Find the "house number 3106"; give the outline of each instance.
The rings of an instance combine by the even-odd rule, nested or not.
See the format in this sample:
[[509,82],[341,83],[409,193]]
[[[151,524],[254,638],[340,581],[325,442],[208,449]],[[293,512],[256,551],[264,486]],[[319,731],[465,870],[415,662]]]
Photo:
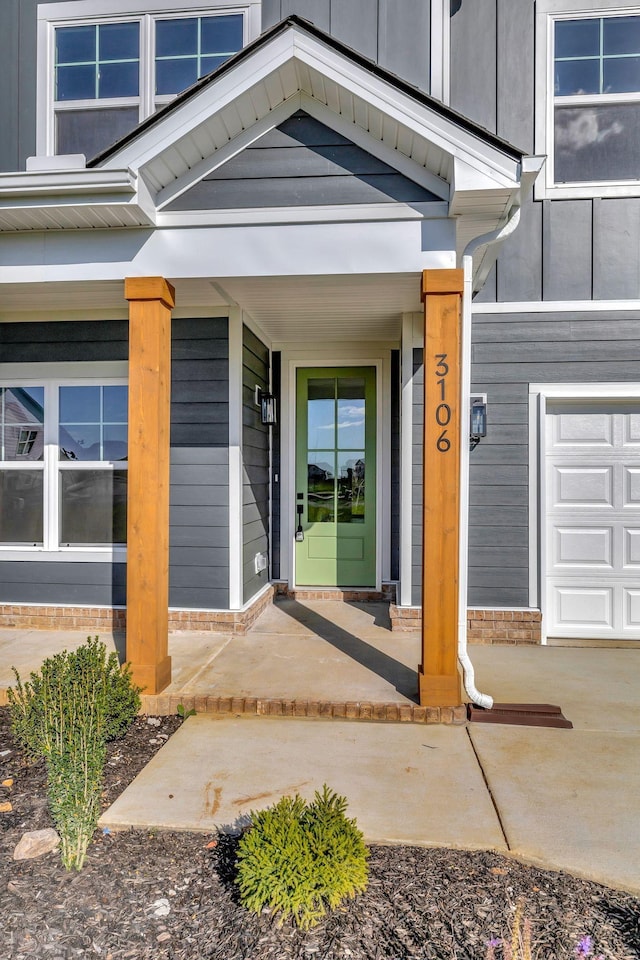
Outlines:
[[449,373],[449,366],[447,362],[447,354],[439,354],[435,355],[436,362],[435,373],[439,390],[439,402],[435,410],[435,417],[438,428],[443,428],[439,434],[436,443],[438,451],[442,453],[446,452],[451,448],[451,443],[447,435],[447,427],[451,419],[451,409],[447,402],[447,377]]

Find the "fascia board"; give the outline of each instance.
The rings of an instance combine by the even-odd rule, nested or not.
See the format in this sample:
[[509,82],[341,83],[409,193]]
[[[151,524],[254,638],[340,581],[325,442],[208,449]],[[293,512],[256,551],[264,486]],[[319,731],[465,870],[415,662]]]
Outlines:
[[355,64],[349,62],[341,54],[321,44],[313,37],[297,32],[294,38],[294,48],[299,59],[309,67],[317,70],[354,95],[360,97],[428,141],[438,146],[446,152],[453,155],[461,154],[467,162],[486,168],[488,172],[512,181],[517,180],[520,163],[491,145],[484,143],[471,133],[460,128],[452,121],[422,106],[401,91]]
[[436,201],[426,203],[406,204],[400,203],[378,204],[353,204],[301,207],[283,207],[188,211],[160,211],[157,216],[157,226],[162,227],[195,226],[305,224],[311,223],[372,222],[419,220],[448,220],[448,203]]
[[498,183],[491,177],[467,163],[459,157],[454,157],[451,191],[450,216],[459,216],[472,212],[476,216],[482,213],[483,201],[486,197],[487,207],[495,205],[496,198],[505,199],[505,205],[509,205],[511,200],[518,194],[520,187],[519,183]]

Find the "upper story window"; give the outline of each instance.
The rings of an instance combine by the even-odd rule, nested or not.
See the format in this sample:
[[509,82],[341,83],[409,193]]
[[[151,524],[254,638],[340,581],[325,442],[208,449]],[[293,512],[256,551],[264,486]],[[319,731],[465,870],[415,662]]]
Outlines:
[[202,0],[196,7],[193,0],[155,0],[154,9],[132,10],[131,0],[68,0],[62,3],[39,5],[38,154],[84,153],[89,158],[96,155],[201,77],[213,71],[258,34],[260,3],[252,0],[239,3],[229,0]]
[[[589,10],[589,0],[543,0],[538,18],[538,40],[544,27],[543,51],[539,51],[537,102],[537,137],[536,150],[547,154],[545,182],[538,185],[537,195],[562,197],[636,195],[640,193],[640,8],[628,13],[619,3],[609,12],[602,9],[602,0],[597,9]],[[566,10],[570,6],[576,6],[576,15]]]

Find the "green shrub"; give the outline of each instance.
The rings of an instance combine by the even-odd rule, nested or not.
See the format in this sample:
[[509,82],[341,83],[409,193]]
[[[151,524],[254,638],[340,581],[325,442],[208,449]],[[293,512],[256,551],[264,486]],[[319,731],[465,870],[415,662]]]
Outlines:
[[285,797],[272,807],[252,814],[252,826],[241,839],[238,852],[238,874],[236,879],[242,903],[249,909],[259,914],[266,905],[281,923],[290,918],[303,929],[313,926],[330,910],[335,909],[345,898],[352,898],[367,888],[369,851],[355,822],[345,816],[347,801],[334,793],[324,784],[322,793],[316,792],[314,801],[308,804],[300,797]]
[[81,869],[89,843],[100,813],[100,799],[107,741],[123,735],[140,708],[139,688],[133,685],[129,665],[121,669],[115,652],[107,655],[105,645],[95,637],[73,652],[64,651],[44,660],[39,673],[31,673],[30,680],[23,683],[15,667],[16,685],[8,690],[12,727],[15,736],[30,757],[44,757],[47,765],[49,802],[51,813],[61,838],[61,856],[66,869]]

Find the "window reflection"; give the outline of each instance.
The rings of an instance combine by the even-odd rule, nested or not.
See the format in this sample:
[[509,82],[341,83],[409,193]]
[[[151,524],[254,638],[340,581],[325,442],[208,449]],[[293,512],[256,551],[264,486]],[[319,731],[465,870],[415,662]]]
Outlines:
[[44,451],[44,387],[11,387],[0,389],[0,407],[2,459],[10,461],[38,461],[43,459]]
[[365,518],[365,450],[340,453],[338,458],[337,505],[338,522],[345,523],[354,523],[364,522]]
[[308,450],[307,483],[307,514],[309,523],[335,522],[335,481],[334,458],[333,454],[323,450]]
[[60,412],[59,443],[61,460],[87,461],[123,461],[127,459],[127,406],[128,394],[126,386],[70,386],[59,388]]

